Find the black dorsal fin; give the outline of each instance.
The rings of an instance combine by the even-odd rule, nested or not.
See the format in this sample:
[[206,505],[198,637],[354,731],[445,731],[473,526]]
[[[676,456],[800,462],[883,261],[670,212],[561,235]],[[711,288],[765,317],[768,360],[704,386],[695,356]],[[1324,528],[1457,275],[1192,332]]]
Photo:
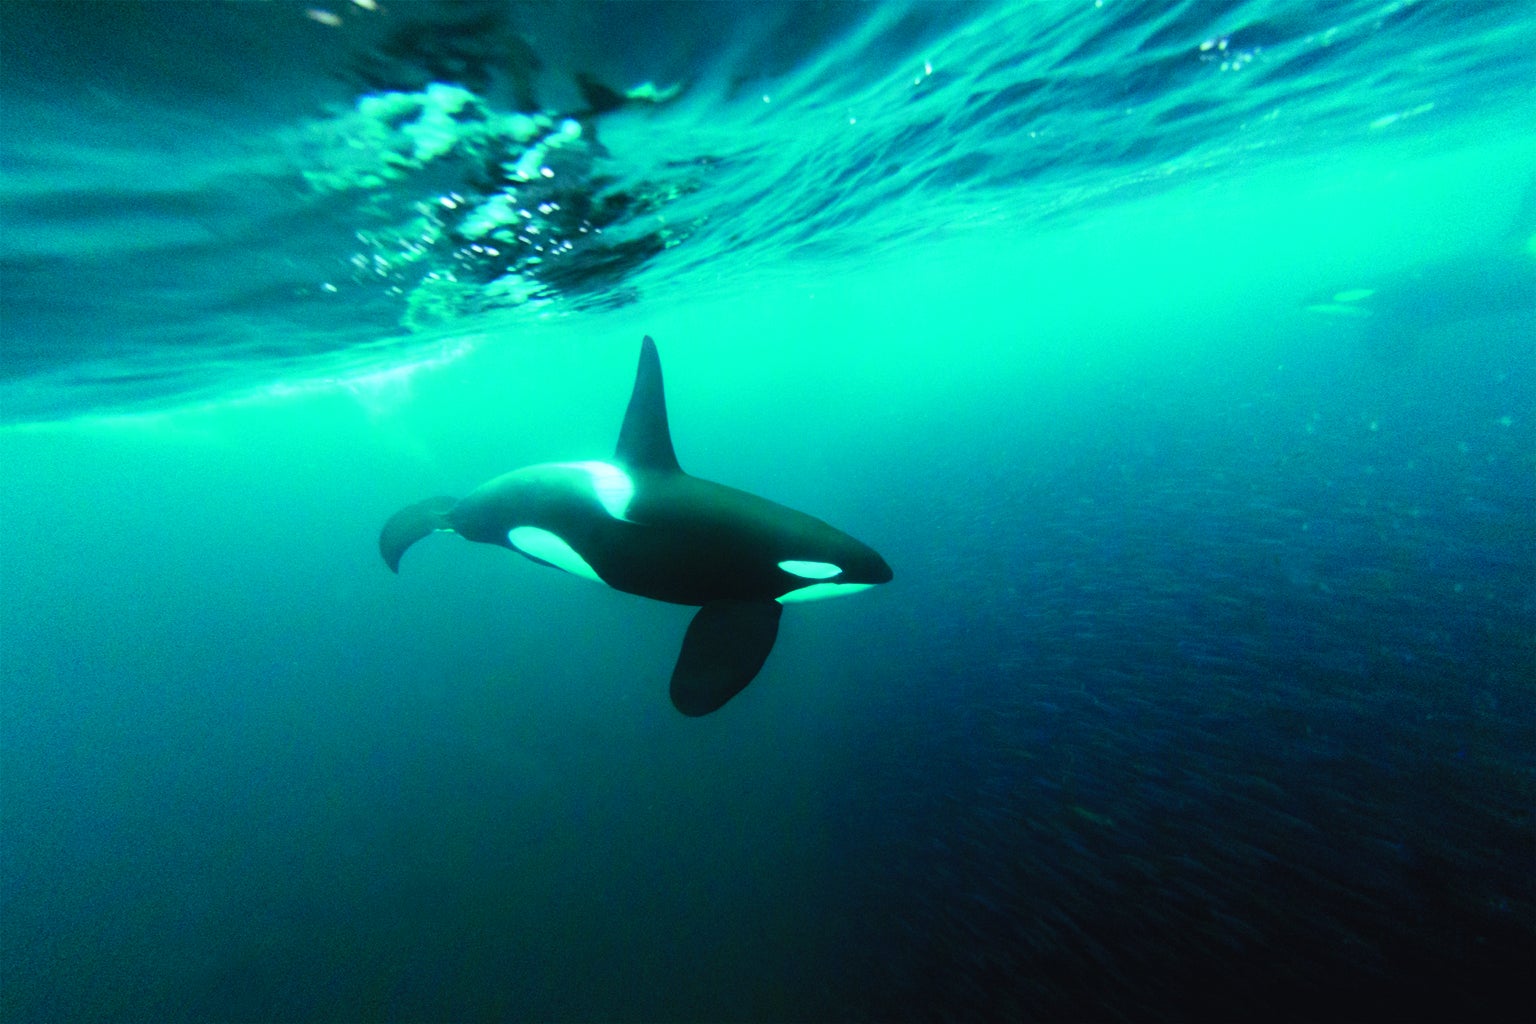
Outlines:
[[670,437],[661,369],[657,350],[652,339],[646,335],[643,340],[635,382],[621,430],[616,452],[616,460],[629,470],[681,472]]

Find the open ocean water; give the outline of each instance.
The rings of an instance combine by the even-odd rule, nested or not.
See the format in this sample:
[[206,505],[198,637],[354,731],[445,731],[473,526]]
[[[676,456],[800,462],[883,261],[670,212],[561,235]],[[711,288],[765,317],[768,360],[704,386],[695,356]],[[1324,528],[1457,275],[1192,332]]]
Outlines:
[[[267,1021],[1530,1020],[1536,935],[1536,4],[1476,2],[523,3],[38,3],[0,4],[0,1018],[18,1021]],[[682,466],[825,518],[880,550],[895,581],[841,601],[792,606],[759,679],[717,714],[689,720],[670,706],[666,685],[691,609],[642,600],[452,537],[425,540],[394,577],[378,558],[379,525],[398,507],[532,462],[610,456],[644,333],[658,339]]]

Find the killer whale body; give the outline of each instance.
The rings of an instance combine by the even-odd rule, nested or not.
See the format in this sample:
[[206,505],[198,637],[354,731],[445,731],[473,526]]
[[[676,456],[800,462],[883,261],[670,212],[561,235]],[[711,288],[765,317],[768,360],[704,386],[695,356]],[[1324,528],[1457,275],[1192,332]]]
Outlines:
[[613,460],[538,464],[504,474],[478,487],[463,499],[436,495],[403,508],[386,522],[379,537],[380,555],[395,573],[404,551],[431,532],[452,531],[469,540],[510,548],[530,559],[646,598],[701,607],[688,628],[671,680],[670,696],[679,711],[694,718],[717,710],[753,681],[774,645],[784,604],[848,593],[889,581],[893,571],[871,547],[818,519],[757,496],[686,474],[680,467],[671,441],[659,356],[652,338],[644,337],[634,384]]
[[1484,317],[1526,314],[1536,309],[1536,235],[1524,246],[1485,247],[1469,255],[1429,263],[1392,277],[1369,282],[1367,286],[1332,291],[1308,297],[1303,310],[1335,320],[1358,321],[1364,348],[1374,356],[1392,364],[1416,355],[1421,334],[1438,326]]
[[1419,336],[1435,326],[1483,317],[1527,314],[1536,309],[1536,175],[1526,181],[1517,212],[1500,237],[1472,252],[1415,266],[1385,278],[1359,282],[1359,287],[1335,288],[1309,296],[1302,304],[1305,311],[1336,320],[1359,322],[1365,349],[1386,362],[1400,362],[1417,353]]

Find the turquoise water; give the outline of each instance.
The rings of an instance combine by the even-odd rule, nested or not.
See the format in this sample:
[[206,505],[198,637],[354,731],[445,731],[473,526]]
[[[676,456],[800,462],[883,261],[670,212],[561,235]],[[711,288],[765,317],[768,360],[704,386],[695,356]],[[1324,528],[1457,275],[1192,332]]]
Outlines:
[[[1536,12],[1527,4],[384,5],[5,4],[0,19],[0,1014],[9,1019],[411,1019],[670,1020],[1517,1018],[1536,939],[1536,142]],[[880,550],[896,579],[863,595],[790,607],[763,674],[717,714],[680,717],[665,690],[691,609],[640,600],[450,536],[423,540],[393,577],[377,556],[378,527],[399,506],[534,462],[610,456],[644,333],[660,345],[677,454],[686,469],[824,517]]]

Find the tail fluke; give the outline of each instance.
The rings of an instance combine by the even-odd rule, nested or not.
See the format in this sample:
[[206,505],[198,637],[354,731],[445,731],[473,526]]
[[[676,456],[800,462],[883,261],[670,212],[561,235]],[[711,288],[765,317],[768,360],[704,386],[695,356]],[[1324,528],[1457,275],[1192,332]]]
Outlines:
[[434,531],[452,529],[446,515],[457,503],[457,499],[450,496],[435,496],[405,507],[391,516],[382,529],[379,540],[380,553],[391,570],[397,573],[400,559],[405,551],[417,541]]

